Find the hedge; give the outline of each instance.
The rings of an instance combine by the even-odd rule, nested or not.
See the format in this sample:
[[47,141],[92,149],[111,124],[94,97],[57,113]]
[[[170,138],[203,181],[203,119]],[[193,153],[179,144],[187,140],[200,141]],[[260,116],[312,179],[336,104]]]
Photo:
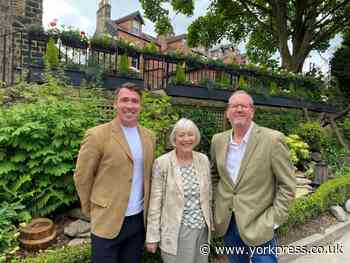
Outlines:
[[323,184],[312,194],[308,196],[300,197],[294,201],[290,210],[287,222],[280,227],[277,232],[280,234],[286,234],[289,228],[295,225],[299,224],[303,224],[312,219],[317,217],[328,210],[331,206],[336,205],[343,205],[350,196],[350,174],[348,171],[346,174],[337,177],[328,181]]

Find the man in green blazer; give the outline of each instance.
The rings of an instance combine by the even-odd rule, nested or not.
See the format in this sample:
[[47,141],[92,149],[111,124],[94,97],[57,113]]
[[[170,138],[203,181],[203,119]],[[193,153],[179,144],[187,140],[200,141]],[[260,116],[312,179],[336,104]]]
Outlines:
[[274,229],[283,223],[287,219],[289,207],[295,195],[296,182],[288,148],[285,143],[283,134],[274,130],[258,126],[253,122],[254,112],[254,106],[252,97],[244,91],[237,91],[230,97],[227,109],[227,117],[231,123],[232,129],[213,136],[211,147],[211,156],[214,167],[213,183],[214,187],[214,224],[217,235],[224,237],[225,245],[235,247],[232,254],[228,255],[231,263],[268,262],[277,262],[276,243],[274,236]]
[[138,120],[141,109],[141,92],[133,83],[125,83],[116,92],[116,98],[113,105],[117,112],[116,118],[111,121],[88,130],[82,143],[77,162],[74,178],[77,191],[80,199],[83,212],[91,218],[91,229],[92,263],[140,263],[145,241],[145,225],[150,194],[151,169],[154,158],[155,140],[152,132],[138,124]]

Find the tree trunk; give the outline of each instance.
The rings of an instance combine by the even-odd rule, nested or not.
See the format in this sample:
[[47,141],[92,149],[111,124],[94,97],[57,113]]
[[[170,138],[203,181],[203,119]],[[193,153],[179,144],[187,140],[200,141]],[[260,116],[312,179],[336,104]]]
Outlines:
[[284,53],[279,53],[281,54],[282,64],[282,68],[288,70],[286,71],[297,73],[302,72],[303,67],[306,57],[298,54],[294,54],[291,56],[287,56],[282,54]]

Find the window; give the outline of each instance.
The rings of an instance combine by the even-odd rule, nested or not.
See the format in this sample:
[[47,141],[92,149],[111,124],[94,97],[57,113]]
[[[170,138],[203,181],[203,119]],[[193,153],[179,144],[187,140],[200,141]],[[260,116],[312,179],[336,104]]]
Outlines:
[[138,58],[134,57],[132,57],[131,66],[132,67],[136,69],[139,69],[139,63]]
[[139,34],[141,30],[140,29],[140,24],[137,20],[133,20],[132,23],[132,32],[136,34]]

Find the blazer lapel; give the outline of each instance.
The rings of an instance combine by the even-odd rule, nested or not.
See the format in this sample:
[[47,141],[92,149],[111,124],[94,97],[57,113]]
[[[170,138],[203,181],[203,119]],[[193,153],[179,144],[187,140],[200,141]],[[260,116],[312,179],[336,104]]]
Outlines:
[[180,169],[177,162],[176,151],[175,149],[170,152],[170,159],[171,167],[170,171],[172,171],[171,174],[172,174],[180,192],[183,196],[184,191],[183,188],[183,183]]
[[129,146],[124,134],[120,125],[120,123],[117,118],[116,118],[112,120],[112,133],[114,137],[114,138],[120,145],[126,153],[130,160],[133,161],[133,160]]
[[233,183],[226,168],[226,163],[227,159],[228,149],[230,141],[230,137],[233,131],[232,129],[225,133],[221,139],[222,141],[220,142],[218,156],[217,160],[223,163],[223,170],[224,168],[223,174],[227,175],[226,176],[227,182],[229,182],[232,186],[233,184]]
[[150,148],[152,143],[149,139],[149,138],[146,133],[144,129],[140,126],[138,126],[138,130],[140,135],[141,142],[143,153],[143,159],[144,167],[143,165],[144,171],[144,173],[147,169],[147,164],[148,164],[150,160],[149,159],[151,155],[147,153],[149,153],[151,149]]
[[199,181],[200,189],[200,199],[202,203],[204,199],[204,195],[207,194],[206,188],[205,187],[205,183],[206,183],[208,179],[206,170],[204,169],[205,167],[204,163],[202,164],[198,153],[194,151],[193,152],[193,162],[196,173],[197,171],[197,176]]
[[258,139],[259,133],[259,129],[257,125],[255,123],[254,126],[251,132],[247,147],[243,158],[241,164],[239,172],[235,185],[237,186],[243,175],[253,154],[256,147],[259,141]]

